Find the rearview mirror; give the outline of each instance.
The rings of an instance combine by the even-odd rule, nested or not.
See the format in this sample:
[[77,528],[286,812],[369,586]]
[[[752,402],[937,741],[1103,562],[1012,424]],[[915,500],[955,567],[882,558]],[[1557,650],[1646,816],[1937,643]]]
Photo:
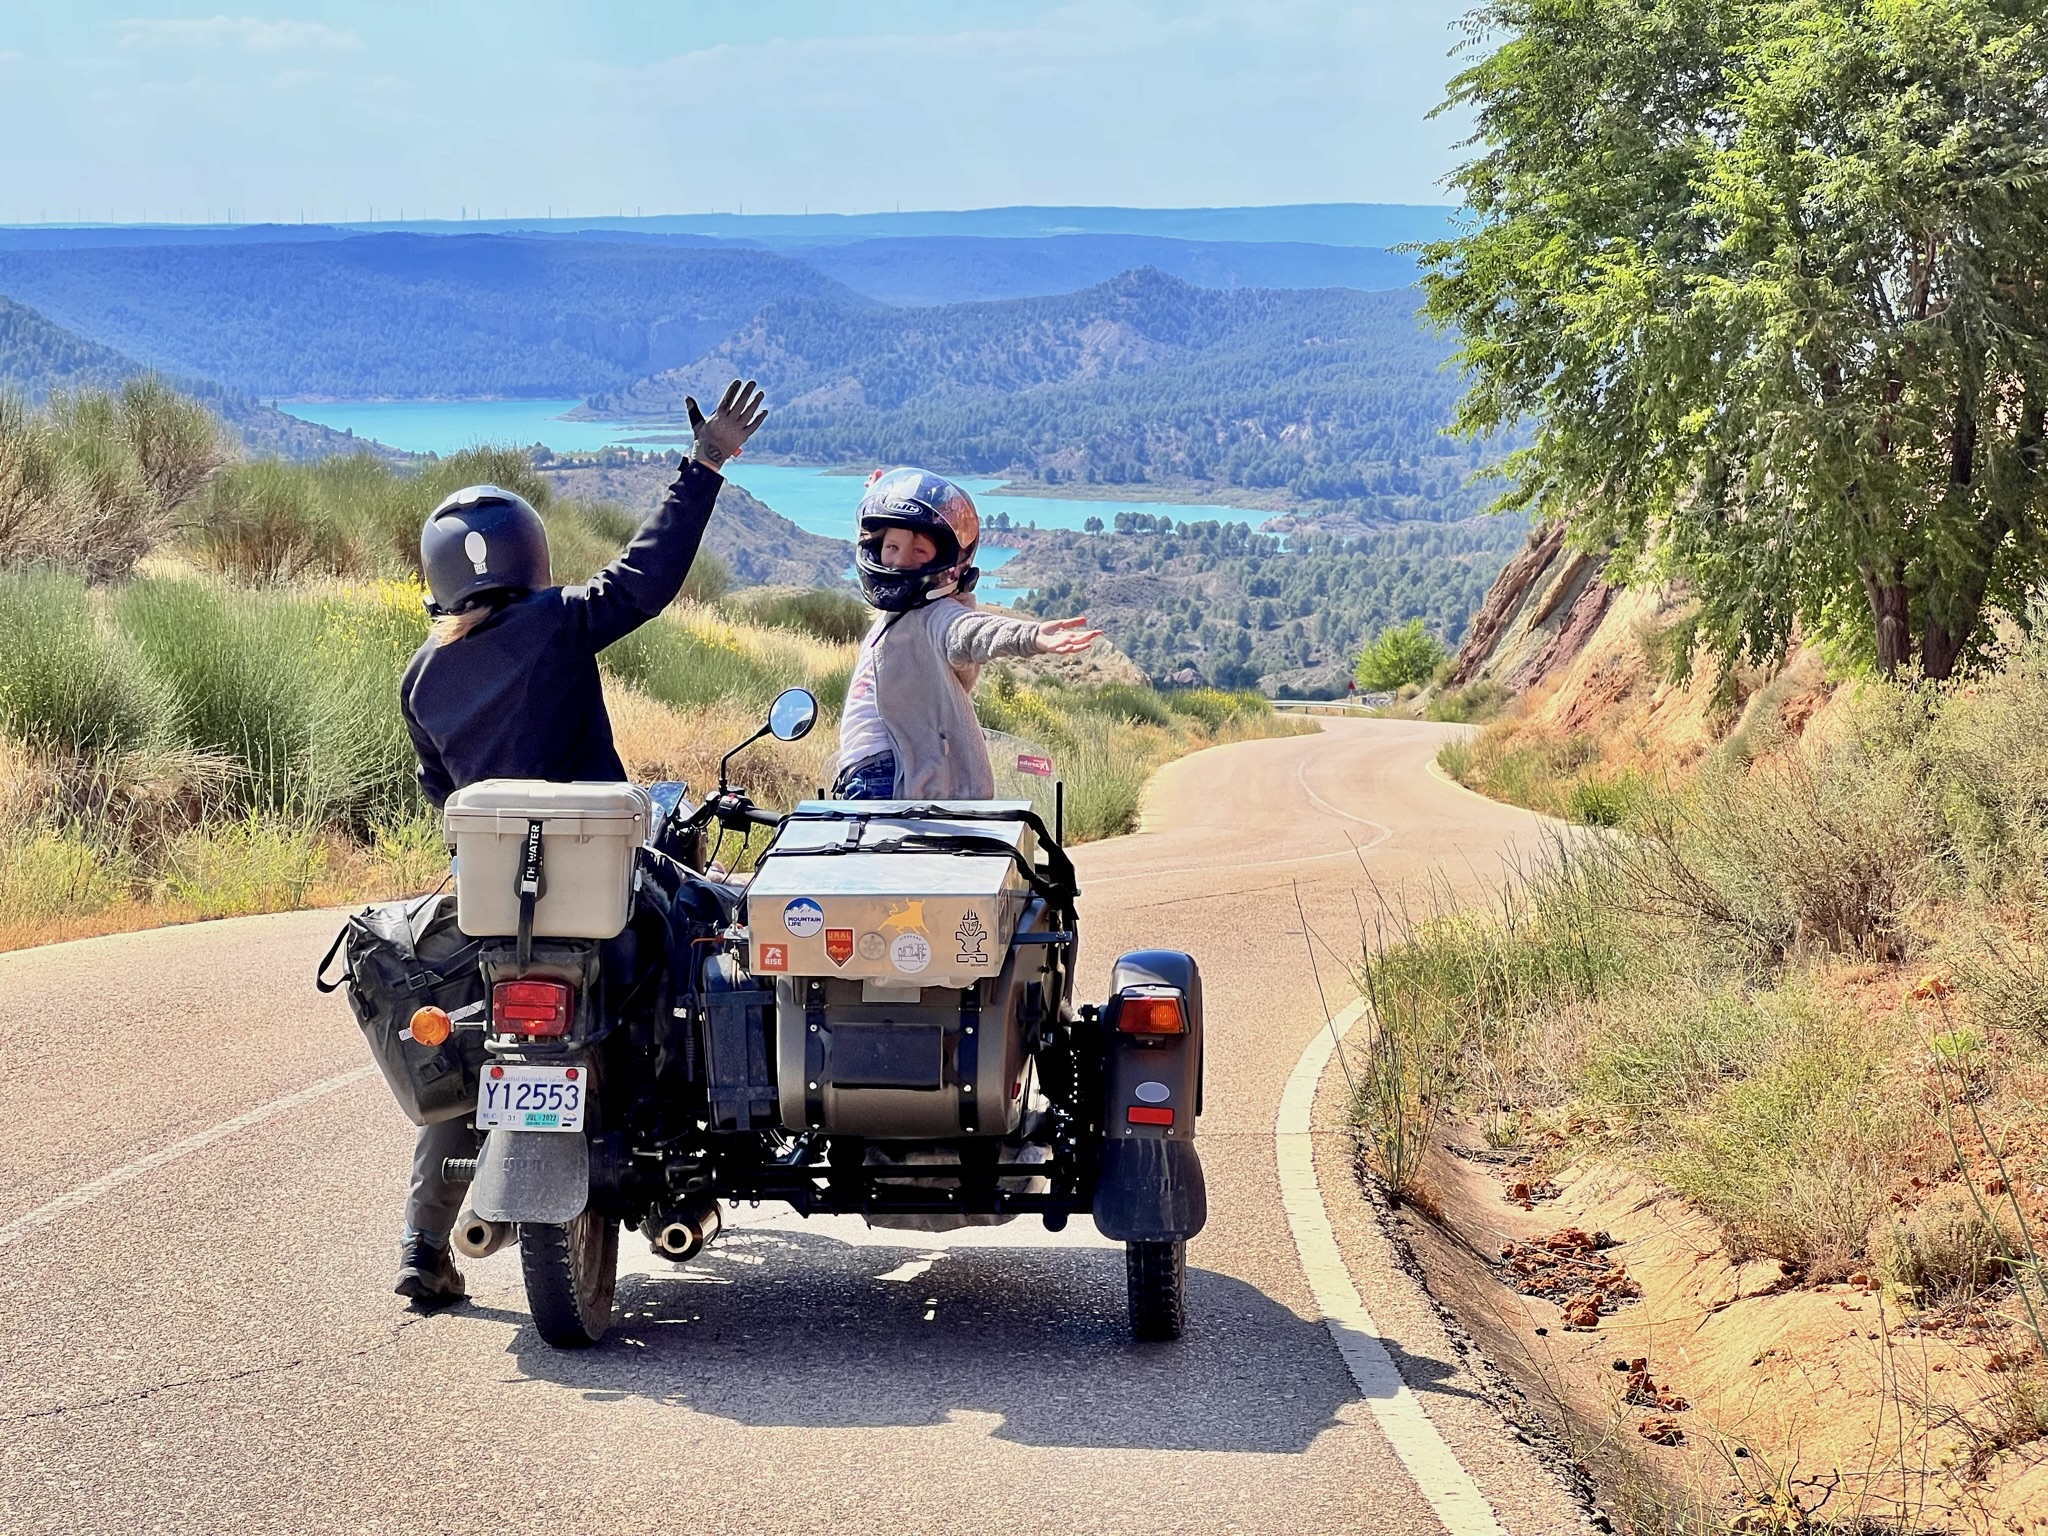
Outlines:
[[768,730],[775,738],[783,742],[794,742],[807,735],[816,723],[818,706],[815,697],[805,688],[794,688],[783,691],[773,702],[768,713]]

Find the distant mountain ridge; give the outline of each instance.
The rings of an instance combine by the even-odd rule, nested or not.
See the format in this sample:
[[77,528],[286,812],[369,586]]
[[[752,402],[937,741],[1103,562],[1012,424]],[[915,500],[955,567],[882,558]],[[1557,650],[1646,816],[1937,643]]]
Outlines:
[[[853,214],[676,214],[456,220],[401,220],[327,225],[0,226],[0,249],[21,234],[86,244],[115,243],[171,244],[205,240],[240,241],[251,230],[277,231],[279,239],[302,238],[305,231],[319,229],[346,234],[412,233],[434,235],[614,233],[652,235],[694,234],[742,244],[782,249],[907,236],[972,236],[1026,238],[1079,234],[1141,235],[1200,241],[1290,242],[1383,248],[1444,235],[1456,210],[1444,205],[1331,203],[1210,208],[1137,208],[1114,206],[1010,206],[993,208]],[[133,231],[163,236],[137,241],[125,238]]]
[[1409,256],[1378,248],[1297,243],[1209,242],[1152,236],[1112,234],[1073,234],[1028,238],[943,235],[878,239],[846,245],[792,248],[790,254],[858,292],[893,306],[922,306],[1070,293],[1138,268],[1151,267],[1203,288],[1348,288],[1369,291],[1406,287],[1415,281],[1416,268]]
[[[94,389],[113,390],[126,380],[149,371],[142,364],[120,352],[61,328],[33,309],[0,295],[0,387],[16,390],[37,404],[57,390]],[[293,458],[315,458],[333,454],[364,451],[388,454],[390,450],[288,415],[209,381],[172,378],[177,388],[202,400],[228,423],[251,451]]]
[[323,242],[0,251],[0,289],[59,323],[169,373],[202,377],[263,396],[393,397],[585,394],[698,356],[771,300],[806,297],[857,309],[873,302],[800,263],[765,251],[462,236],[378,235]]
[[1465,483],[1480,460],[1470,446],[1442,436],[1459,384],[1445,365],[1451,347],[1420,325],[1413,290],[1369,294],[1346,290],[1202,290],[1155,270],[1139,270],[1074,294],[915,310],[773,303],[692,364],[595,396],[587,410],[600,417],[674,417],[687,393],[701,394],[734,373],[773,380],[781,401],[761,446],[809,462],[918,462],[943,471],[1024,474],[1050,482],[1143,483],[1206,491],[1232,486],[1285,491],[1302,500],[1349,499],[1362,521],[1457,517],[1476,510],[1485,497]]

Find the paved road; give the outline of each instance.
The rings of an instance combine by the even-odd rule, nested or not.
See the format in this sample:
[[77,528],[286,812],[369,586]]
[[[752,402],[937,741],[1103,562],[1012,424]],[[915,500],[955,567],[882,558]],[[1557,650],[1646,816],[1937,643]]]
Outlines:
[[[1420,880],[1431,866],[1486,873],[1532,823],[1425,774],[1442,727],[1332,719],[1324,734],[1221,748],[1171,766],[1155,782],[1145,833],[1080,849],[1087,975],[1125,947],[1184,946],[1203,964],[1210,1022],[1208,1108],[1201,1130],[1213,1216],[1190,1252],[1191,1330],[1178,1345],[1135,1346],[1124,1335],[1121,1255],[1089,1234],[1012,1226],[939,1240],[751,1210],[711,1255],[679,1271],[625,1239],[615,1331],[596,1352],[552,1353],[527,1327],[514,1255],[468,1265],[473,1303],[430,1318],[407,1313],[387,1289],[410,1133],[373,1076],[346,1008],[307,985],[335,918],[305,913],[98,939],[0,957],[0,1056],[9,1113],[0,1120],[0,1531],[594,1531],[959,1532],[1438,1532],[1443,1528],[1395,1459],[1318,1318],[1277,1200],[1273,1117],[1290,1070],[1324,1020],[1295,904],[1329,948],[1320,958],[1333,1009],[1350,998],[1333,956],[1356,953],[1361,860],[1383,890]],[[1332,1199],[1344,1251],[1411,1384],[1510,1532],[1574,1530],[1575,1511],[1509,1434],[1351,1199]],[[1325,1184],[1344,1175],[1331,1137]]]

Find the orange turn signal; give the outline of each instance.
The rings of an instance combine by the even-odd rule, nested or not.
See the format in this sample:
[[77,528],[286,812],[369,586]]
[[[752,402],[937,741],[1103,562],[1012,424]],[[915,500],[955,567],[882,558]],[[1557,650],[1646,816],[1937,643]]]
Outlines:
[[1116,1018],[1118,1032],[1142,1035],[1168,1035],[1183,1034],[1188,1031],[1188,1022],[1180,996],[1172,991],[1162,994],[1137,994],[1126,992],[1119,998]]
[[452,1020],[448,1013],[439,1007],[425,1006],[415,1011],[410,1020],[409,1029],[412,1039],[422,1046],[433,1047],[441,1045],[448,1039],[452,1031]]

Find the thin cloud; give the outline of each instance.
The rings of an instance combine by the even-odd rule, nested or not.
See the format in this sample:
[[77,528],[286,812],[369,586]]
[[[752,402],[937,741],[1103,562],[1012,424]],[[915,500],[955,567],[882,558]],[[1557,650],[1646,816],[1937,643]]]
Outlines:
[[119,22],[121,47],[137,49],[174,47],[215,49],[232,48],[251,53],[273,53],[308,50],[353,51],[362,46],[355,34],[310,21],[217,16],[203,19],[130,19]]

